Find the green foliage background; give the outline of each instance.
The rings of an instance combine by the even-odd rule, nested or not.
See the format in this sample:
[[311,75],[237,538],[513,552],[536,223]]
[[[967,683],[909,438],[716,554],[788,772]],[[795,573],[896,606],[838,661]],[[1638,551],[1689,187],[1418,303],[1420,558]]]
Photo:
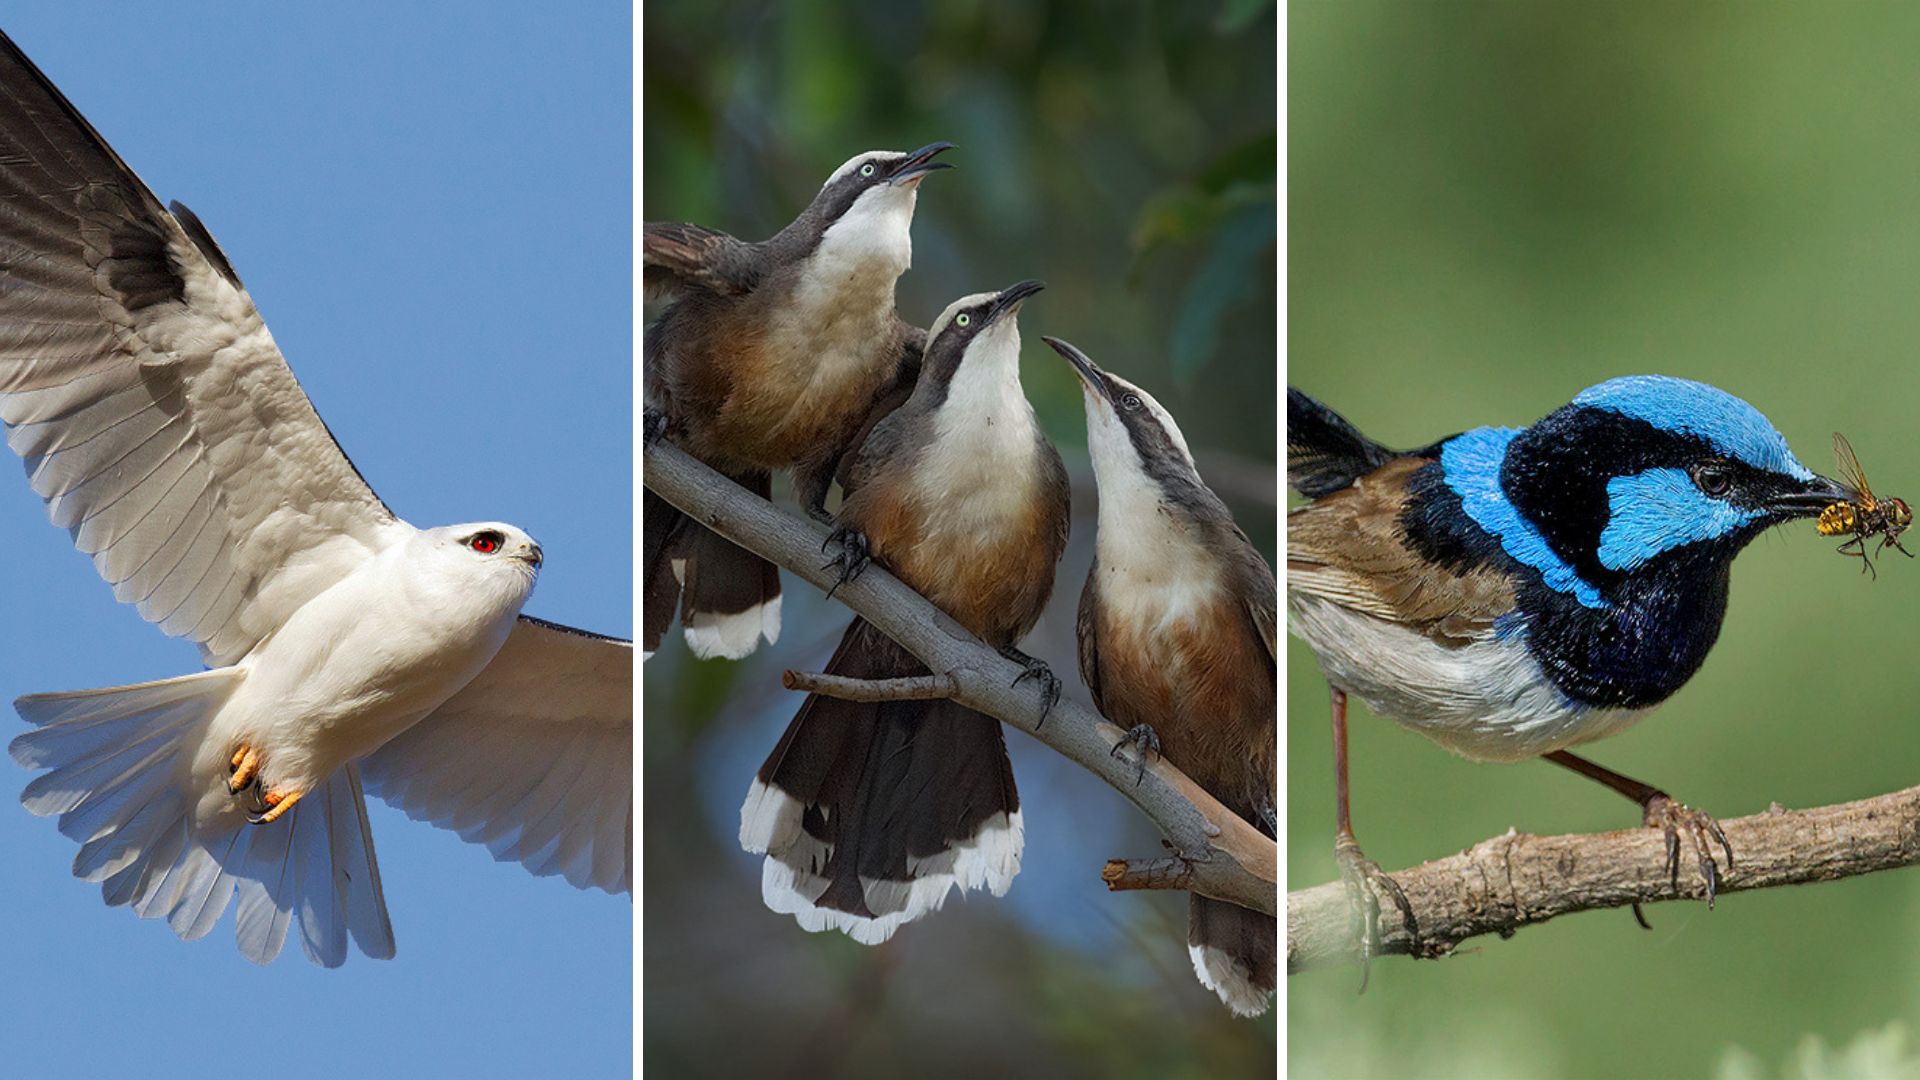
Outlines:
[[[1027,643],[1080,695],[1071,629],[1095,525],[1080,392],[1069,368],[1037,340],[1043,332],[1073,341],[1104,366],[1146,387],[1179,419],[1205,474],[1270,559],[1276,538],[1276,16],[1269,0],[1205,3],[845,2],[644,4],[644,218],[700,222],[757,241],[786,225],[836,166],[857,152],[949,140],[960,145],[922,188],[914,229],[914,264],[897,291],[902,316],[924,326],[955,298],[1032,277],[1048,284],[1023,310],[1025,390],[1076,479],[1074,535],[1048,613]],[[1275,1020],[1235,1021],[1191,976],[1181,896],[1105,895],[1096,874],[1108,855],[1158,853],[1158,833],[1112,790],[1020,735],[1009,736],[1028,826],[1024,870],[1007,899],[960,899],[876,949],[833,934],[809,935],[759,903],[759,861],[737,851],[737,808],[751,776],[800,700],[778,689],[781,667],[818,667],[847,622],[847,611],[789,578],[781,642],[743,663],[694,662],[676,636],[644,669],[644,1063],[664,1075],[1230,1077],[1272,1075]]]
[[[1920,474],[1912,436],[1920,390],[1920,126],[1920,10],[1903,4],[1294,3],[1289,11],[1289,377],[1389,445],[1413,446],[1478,424],[1526,424],[1603,378],[1651,371],[1702,379],[1738,394],[1764,410],[1812,468],[1828,468],[1830,431],[1845,430],[1882,493],[1913,497]],[[1651,934],[1622,912],[1573,916],[1440,963],[1380,962],[1364,998],[1350,969],[1291,978],[1289,1061],[1301,1076],[1729,1076],[1796,1075],[1867,1075],[1851,1067],[1813,1068],[1814,1050],[1920,1018],[1920,875],[1907,870],[1836,883],[1649,909]],[[1736,564],[1730,615],[1705,669],[1665,707],[1627,734],[1589,748],[1597,760],[1724,817],[1863,797],[1920,783],[1920,738],[1914,733],[1920,567],[1894,555],[1871,582],[1806,525],[1764,536]],[[1476,766],[1359,709],[1352,731],[1355,826],[1366,850],[1389,869],[1444,855],[1508,828],[1543,833],[1627,827],[1633,807],[1601,787],[1544,764]],[[1331,773],[1325,690],[1310,652],[1295,641],[1288,656],[1288,878],[1294,887],[1333,878]],[[1873,1057],[1873,1035],[1848,1059]]]

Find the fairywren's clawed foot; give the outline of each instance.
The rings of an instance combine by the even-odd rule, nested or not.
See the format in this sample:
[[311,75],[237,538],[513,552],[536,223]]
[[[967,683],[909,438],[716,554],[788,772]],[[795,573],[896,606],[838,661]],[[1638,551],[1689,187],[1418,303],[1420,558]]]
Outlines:
[[1288,514],[1288,628],[1312,647],[1332,687],[1343,874],[1378,883],[1357,860],[1347,821],[1344,696],[1350,692],[1375,711],[1474,761],[1514,762],[1543,757],[1604,783],[1643,806],[1643,820],[1667,836],[1667,866],[1677,891],[1681,835],[1692,846],[1710,904],[1733,861],[1731,847],[1712,818],[1565,750],[1620,732],[1672,695],[1698,670],[1715,640],[1726,608],[1731,561],[1753,538],[1774,525],[1818,515],[1850,491],[1803,466],[1768,420],[1745,401],[1702,383],[1661,376],[1634,376],[1598,384],[1527,428],[1477,428],[1404,453],[1386,448],[1304,393],[1289,389],[1289,485],[1311,501]]

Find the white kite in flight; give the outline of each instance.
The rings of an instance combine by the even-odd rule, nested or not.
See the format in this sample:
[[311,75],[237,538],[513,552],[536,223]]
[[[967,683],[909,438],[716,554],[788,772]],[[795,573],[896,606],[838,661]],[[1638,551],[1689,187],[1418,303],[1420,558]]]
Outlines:
[[238,946],[255,963],[276,957],[296,916],[306,954],[329,968],[344,962],[349,934],[367,956],[392,957],[395,948],[363,802],[363,789],[542,875],[560,874],[577,887],[631,892],[631,644],[521,616],[542,560],[541,548],[521,529],[493,522],[420,530],[391,513],[347,460],[301,390],[229,262],[190,210],[160,202],[14,43],[0,33],[0,417],[54,523],[67,528],[117,595],[166,632],[195,641],[209,670],[134,686],[19,698],[16,708],[36,728],[11,742],[12,757],[40,773],[21,800],[81,845],[73,871],[144,917],[164,917],[183,939],[206,935],[238,894]]

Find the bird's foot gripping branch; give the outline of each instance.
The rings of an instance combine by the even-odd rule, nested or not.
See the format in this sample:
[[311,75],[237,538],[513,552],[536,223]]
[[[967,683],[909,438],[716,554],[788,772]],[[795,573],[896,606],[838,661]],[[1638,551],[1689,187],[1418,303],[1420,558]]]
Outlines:
[[1185,775],[1156,757],[1144,763],[1110,751],[1127,733],[1070,699],[1055,703],[1039,725],[1048,689],[1035,680],[1019,678],[1027,669],[965,631],[940,610],[877,565],[844,585],[818,559],[825,529],[780,510],[675,447],[661,441],[644,447],[644,486],[720,536],[780,566],[823,591],[838,585],[834,596],[937,674],[907,679],[865,680],[790,671],[783,680],[787,687],[856,700],[951,699],[1030,734],[1107,782],[1156,822],[1173,852],[1189,869],[1178,888],[1277,915],[1277,848],[1274,842],[1225,807]]
[[[1407,896],[1420,929],[1419,956],[1443,956],[1474,937],[1492,933],[1506,938],[1523,927],[1575,912],[1706,897],[1706,882],[1694,873],[1671,876],[1665,839],[1660,829],[1640,828],[1598,834],[1537,836],[1508,831],[1452,856],[1393,873]],[[1851,802],[1793,812],[1774,807],[1763,813],[1720,823],[1740,858],[1738,869],[1717,882],[1720,894],[1845,878],[1920,863],[1920,787]],[[1349,932],[1349,903],[1341,883],[1336,881],[1287,894],[1287,965],[1288,973],[1360,960],[1358,943]],[[1381,919],[1379,953],[1407,955],[1415,949],[1398,918]]]

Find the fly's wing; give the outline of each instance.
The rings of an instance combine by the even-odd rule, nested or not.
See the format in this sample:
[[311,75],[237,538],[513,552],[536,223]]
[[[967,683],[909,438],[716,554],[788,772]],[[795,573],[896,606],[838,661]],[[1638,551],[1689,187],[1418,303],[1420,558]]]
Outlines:
[[1864,502],[1871,506],[1875,501],[1863,470],[1851,445],[1844,435],[1836,431],[1833,435],[1833,447],[1839,481],[1851,490]]
[[235,662],[300,606],[404,531],[343,454],[299,386],[231,265],[195,217],[176,202],[170,212],[11,40],[0,33],[0,418],[53,522],[67,529],[117,595],[166,632],[195,641],[210,666]]
[[457,832],[465,840],[486,845],[498,859],[519,861],[537,875],[560,874],[577,887],[630,892],[632,876],[632,643],[522,616],[502,648],[479,675],[438,709],[361,762],[367,789],[414,817]]

